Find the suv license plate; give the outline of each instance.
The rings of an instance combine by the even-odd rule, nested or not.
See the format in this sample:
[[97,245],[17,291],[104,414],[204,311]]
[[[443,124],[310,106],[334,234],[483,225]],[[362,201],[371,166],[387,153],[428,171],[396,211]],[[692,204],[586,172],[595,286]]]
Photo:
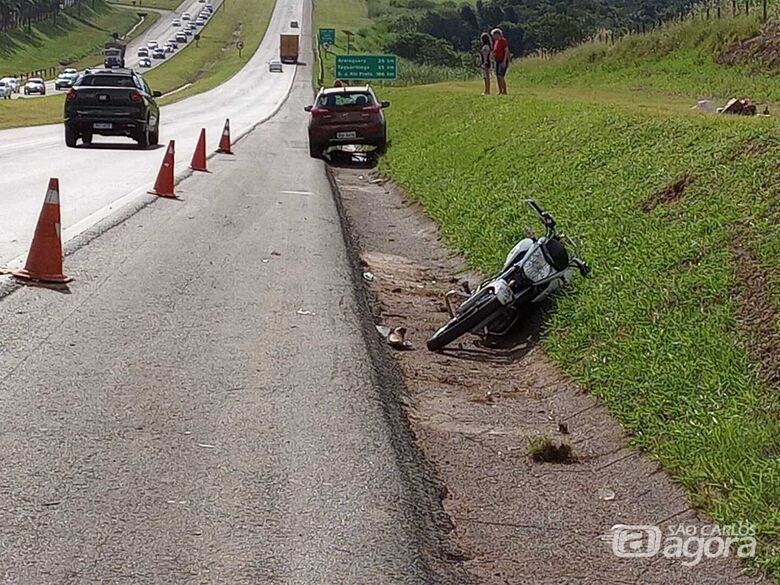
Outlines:
[[336,136],[338,140],[339,139],[345,139],[356,138],[356,132],[354,131],[349,131],[347,132],[337,132]]
[[112,124],[110,123],[94,123],[93,126],[94,129],[110,129],[112,128]]

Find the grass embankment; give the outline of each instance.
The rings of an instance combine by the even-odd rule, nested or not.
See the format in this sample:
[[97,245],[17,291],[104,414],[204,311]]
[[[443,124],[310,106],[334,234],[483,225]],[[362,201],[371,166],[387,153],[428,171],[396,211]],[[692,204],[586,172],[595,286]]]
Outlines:
[[[384,91],[394,104],[388,113],[392,142],[384,168],[438,222],[445,238],[484,274],[494,271],[530,220],[521,201],[532,196],[553,213],[567,232],[580,235],[594,274],[561,299],[543,337],[546,349],[581,386],[603,399],[640,448],[645,449],[687,488],[694,501],[719,522],[750,522],[756,526],[764,544],[759,563],[780,577],[780,412],[777,379],[780,345],[780,146],[776,119],[701,115],[690,110],[691,98],[666,97],[664,91],[687,95],[728,93],[739,79],[758,92],[764,82],[715,65],[711,46],[691,39],[699,24],[688,33],[682,30],[629,41],[610,51],[587,46],[551,61],[517,64],[509,81],[511,96],[480,97],[480,84],[456,84]],[[676,45],[664,46],[665,35],[677,35]],[[722,37],[717,28],[703,40]],[[712,73],[710,86],[703,71]]]
[[[401,11],[414,12],[410,9],[400,9],[398,3],[391,0],[317,0],[314,8],[314,17],[317,24],[315,28],[315,48],[317,40],[316,36],[318,28],[334,28],[336,32],[336,43],[323,53],[324,76],[325,85],[331,85],[335,78],[335,55],[348,53],[346,30],[353,33],[349,49],[352,54],[383,54],[387,31],[377,19],[387,12],[397,13]],[[405,59],[398,59],[398,78],[396,82],[385,81],[373,83],[379,86],[405,86],[467,79],[475,74],[468,70],[429,65],[417,64]]]
[[94,3],[86,2],[82,4],[80,14],[78,8],[71,8],[59,14],[55,25],[51,20],[33,25],[28,33],[27,28],[4,32],[0,36],[0,75],[7,75],[72,64],[101,55],[102,44],[111,38],[111,34],[115,32],[122,34],[130,30],[139,19],[135,11],[113,7],[101,0]]

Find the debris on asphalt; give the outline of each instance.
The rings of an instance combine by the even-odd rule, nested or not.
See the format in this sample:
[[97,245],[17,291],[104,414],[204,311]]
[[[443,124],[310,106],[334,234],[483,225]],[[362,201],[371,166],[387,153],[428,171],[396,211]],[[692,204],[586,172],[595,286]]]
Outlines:
[[576,460],[573,456],[571,446],[565,443],[558,444],[546,437],[529,439],[529,452],[533,460],[540,463],[572,463]]
[[273,256],[281,256],[281,253],[275,250],[273,250],[269,253]]
[[383,325],[375,325],[376,329],[381,336],[386,339],[390,333],[391,332],[391,328],[387,326]]
[[367,281],[368,282],[373,282],[375,279],[375,275],[371,272],[367,272],[369,271],[363,273],[363,279]]
[[605,501],[611,501],[615,499],[616,495],[614,491],[606,488],[603,488],[598,491],[599,498]]
[[214,445],[203,443],[198,443],[197,446],[204,448],[213,449],[217,447]]
[[298,315],[307,316],[314,316],[317,314],[311,311],[302,309],[298,309],[297,312]]
[[559,422],[558,425],[558,431],[562,434],[568,434],[569,432],[568,426],[567,423],[563,422]]

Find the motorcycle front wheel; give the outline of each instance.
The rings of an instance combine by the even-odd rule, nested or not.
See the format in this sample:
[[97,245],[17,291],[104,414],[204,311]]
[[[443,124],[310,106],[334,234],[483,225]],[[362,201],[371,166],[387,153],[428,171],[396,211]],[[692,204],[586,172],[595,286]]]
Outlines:
[[502,305],[492,292],[485,299],[471,307],[463,315],[457,315],[435,333],[427,342],[427,348],[431,351],[437,351],[473,329],[489,318],[492,314],[500,310]]

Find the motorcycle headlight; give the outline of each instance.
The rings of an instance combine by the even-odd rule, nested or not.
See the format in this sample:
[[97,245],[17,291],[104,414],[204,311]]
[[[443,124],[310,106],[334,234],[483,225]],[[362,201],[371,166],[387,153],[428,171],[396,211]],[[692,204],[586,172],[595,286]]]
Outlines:
[[523,271],[527,278],[533,282],[537,282],[546,278],[551,275],[553,271],[551,266],[547,262],[544,257],[540,247],[530,254],[523,266]]

